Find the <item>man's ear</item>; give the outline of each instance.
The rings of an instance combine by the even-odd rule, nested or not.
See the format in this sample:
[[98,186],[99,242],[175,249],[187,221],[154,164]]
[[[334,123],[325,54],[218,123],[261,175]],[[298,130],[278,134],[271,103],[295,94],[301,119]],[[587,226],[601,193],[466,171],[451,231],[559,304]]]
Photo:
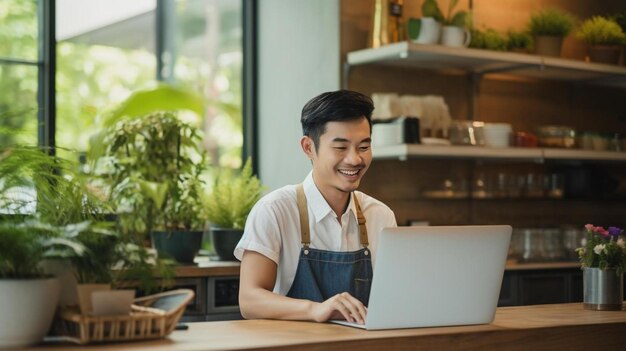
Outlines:
[[314,156],[315,150],[315,146],[313,141],[310,137],[306,136],[303,136],[300,141],[301,147],[303,151],[307,156],[308,158],[312,160]]

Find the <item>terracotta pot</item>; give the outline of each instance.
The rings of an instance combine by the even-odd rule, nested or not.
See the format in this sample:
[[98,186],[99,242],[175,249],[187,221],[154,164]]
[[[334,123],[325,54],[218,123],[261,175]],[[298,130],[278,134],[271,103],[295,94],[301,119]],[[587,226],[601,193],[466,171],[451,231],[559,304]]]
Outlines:
[[534,40],[535,52],[538,55],[556,57],[560,57],[561,53],[561,49],[563,40],[563,37],[551,36],[535,36]]
[[591,62],[598,63],[612,64],[616,65],[620,63],[619,62],[621,51],[621,46],[595,45],[588,47],[587,52],[588,56]]
[[93,313],[92,298],[92,294],[97,291],[107,291],[111,290],[111,284],[78,284],[76,289],[77,289],[78,302],[80,308],[81,314],[86,315]]
[[132,304],[135,297],[135,289],[113,289],[115,290],[95,291],[92,293],[91,300],[94,316],[104,316],[127,315],[130,313]]

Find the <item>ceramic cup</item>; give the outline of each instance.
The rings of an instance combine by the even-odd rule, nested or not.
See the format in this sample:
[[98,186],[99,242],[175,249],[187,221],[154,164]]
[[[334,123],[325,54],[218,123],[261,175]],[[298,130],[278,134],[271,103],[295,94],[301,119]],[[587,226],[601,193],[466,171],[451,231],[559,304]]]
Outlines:
[[471,36],[470,31],[464,28],[459,27],[455,26],[444,26],[442,30],[441,39],[441,44],[445,46],[456,47],[468,47],[471,41]]
[[435,44],[439,42],[441,27],[440,23],[431,17],[424,17],[419,20],[420,23],[419,28],[419,33],[416,39],[412,40],[416,43],[425,44]]

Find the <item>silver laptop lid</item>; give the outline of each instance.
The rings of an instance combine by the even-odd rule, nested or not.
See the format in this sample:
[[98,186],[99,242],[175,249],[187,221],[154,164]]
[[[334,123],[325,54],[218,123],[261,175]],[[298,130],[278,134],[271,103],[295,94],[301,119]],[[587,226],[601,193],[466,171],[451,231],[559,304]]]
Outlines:
[[479,324],[490,323],[494,318],[504,271],[512,228],[507,225],[491,225],[487,226],[426,226],[386,228],[381,232],[378,244],[378,250],[368,309],[366,329],[384,329]]

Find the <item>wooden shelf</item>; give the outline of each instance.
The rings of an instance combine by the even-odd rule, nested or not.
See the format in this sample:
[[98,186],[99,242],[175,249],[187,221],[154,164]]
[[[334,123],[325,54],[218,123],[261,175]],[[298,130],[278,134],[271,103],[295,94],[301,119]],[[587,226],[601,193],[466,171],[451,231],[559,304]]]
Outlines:
[[406,160],[412,158],[450,158],[473,159],[512,160],[543,162],[545,160],[569,160],[592,161],[611,161],[626,162],[626,152],[581,150],[571,149],[541,148],[497,148],[470,146],[439,146],[415,144],[398,144],[400,145],[374,146],[372,150],[375,159],[395,159]]
[[626,67],[605,64],[589,63],[575,60],[546,57],[535,55],[466,48],[455,48],[438,45],[415,44],[407,41],[388,45],[378,48],[360,50],[348,53],[347,60],[348,66],[375,64],[428,69],[452,73],[456,72],[481,74],[496,73],[504,73],[531,78],[583,82],[626,87]]

